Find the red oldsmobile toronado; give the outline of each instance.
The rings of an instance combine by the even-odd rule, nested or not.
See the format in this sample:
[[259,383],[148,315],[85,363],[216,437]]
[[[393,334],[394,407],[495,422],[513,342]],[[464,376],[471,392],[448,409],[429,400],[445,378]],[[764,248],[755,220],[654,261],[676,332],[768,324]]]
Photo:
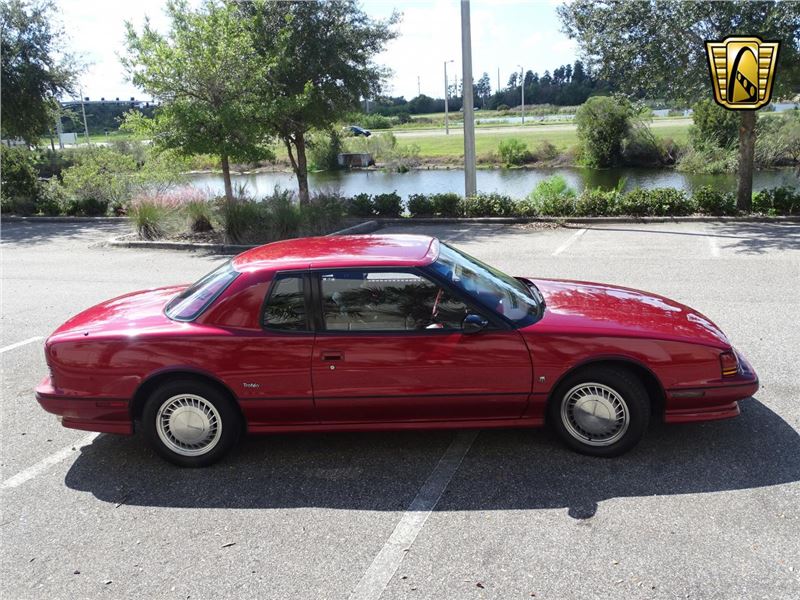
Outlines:
[[447,244],[428,236],[378,235],[296,239],[265,245],[242,253],[191,285],[146,290],[111,299],[77,315],[58,328],[44,343],[50,373],[35,390],[39,403],[69,428],[130,435],[139,427],[163,457],[183,467],[208,466],[230,451],[242,433],[429,428],[552,426],[568,446],[587,455],[611,457],[631,449],[643,435],[652,416],[674,423],[720,419],[739,415],[738,401],[754,395],[759,385],[754,370],[712,321],[691,308],[655,294],[603,284],[509,276]]

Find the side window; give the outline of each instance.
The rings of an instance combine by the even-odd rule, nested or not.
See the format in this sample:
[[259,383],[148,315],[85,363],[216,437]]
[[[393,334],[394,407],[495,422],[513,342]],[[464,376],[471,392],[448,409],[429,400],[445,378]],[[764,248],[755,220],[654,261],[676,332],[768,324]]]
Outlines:
[[288,276],[280,276],[273,284],[265,305],[262,325],[268,329],[292,331],[308,331],[307,315],[303,290],[303,276]]
[[432,282],[414,273],[352,270],[321,273],[321,286],[325,327],[329,331],[409,331],[439,329],[460,329],[467,312],[466,305]]

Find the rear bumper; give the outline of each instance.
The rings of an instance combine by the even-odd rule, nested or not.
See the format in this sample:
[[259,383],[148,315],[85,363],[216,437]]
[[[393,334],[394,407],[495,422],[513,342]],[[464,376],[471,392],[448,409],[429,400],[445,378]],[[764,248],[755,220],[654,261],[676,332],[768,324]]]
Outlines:
[[35,389],[36,399],[45,411],[57,415],[63,426],[69,428],[107,433],[124,434],[129,435],[133,433],[133,424],[130,418],[129,403],[128,399],[98,398],[89,398],[70,396],[53,387],[48,376]]

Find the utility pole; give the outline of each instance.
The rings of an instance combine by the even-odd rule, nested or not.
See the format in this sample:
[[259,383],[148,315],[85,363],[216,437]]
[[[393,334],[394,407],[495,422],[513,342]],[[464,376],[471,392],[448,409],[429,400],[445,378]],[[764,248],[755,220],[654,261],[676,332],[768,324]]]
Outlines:
[[462,58],[462,103],[464,114],[464,150],[465,172],[465,197],[473,196],[477,193],[476,174],[476,162],[474,116],[474,108],[471,45],[470,18],[470,5],[469,0],[461,0]]
[[500,69],[498,66],[497,71],[497,83],[496,92],[499,92],[501,88],[500,85]]
[[421,91],[420,76],[418,76],[418,98],[421,94]]
[[520,65],[518,65],[521,71],[521,103],[522,126],[525,122],[525,92],[524,88],[525,84],[525,75],[523,67]]
[[90,144],[88,128],[86,117],[84,102],[84,98],[83,93],[81,88],[79,92],[80,94],[80,98],[82,114],[84,126],[84,130],[87,144]]
[[449,110],[448,107],[449,89],[447,71],[447,66],[448,62],[452,63],[454,60],[444,60],[444,77],[445,95],[444,99],[445,113],[445,123],[446,135],[449,135],[449,121],[448,114]]

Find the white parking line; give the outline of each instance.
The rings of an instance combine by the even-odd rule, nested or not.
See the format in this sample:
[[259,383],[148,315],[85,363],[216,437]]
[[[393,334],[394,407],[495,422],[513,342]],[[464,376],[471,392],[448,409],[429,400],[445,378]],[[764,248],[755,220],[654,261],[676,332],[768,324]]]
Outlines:
[[10,350],[32,343],[37,341],[43,339],[43,336],[35,336],[7,346],[0,348],[0,354]]
[[422,486],[386,542],[349,596],[350,600],[375,600],[379,599],[400,565],[414,541],[454,475],[479,432],[472,430],[458,433],[428,478]]
[[65,447],[53,454],[46,457],[32,466],[7,479],[0,485],[0,489],[4,490],[17,487],[41,474],[50,467],[64,460],[83,447],[91,443],[100,434],[96,433],[92,433]]
[[707,236],[710,252],[713,257],[720,257],[720,249],[715,236],[712,234]]
[[560,246],[552,253],[552,256],[558,256],[566,250],[573,244],[582,236],[587,232],[587,228],[583,228],[576,232],[571,236]]

